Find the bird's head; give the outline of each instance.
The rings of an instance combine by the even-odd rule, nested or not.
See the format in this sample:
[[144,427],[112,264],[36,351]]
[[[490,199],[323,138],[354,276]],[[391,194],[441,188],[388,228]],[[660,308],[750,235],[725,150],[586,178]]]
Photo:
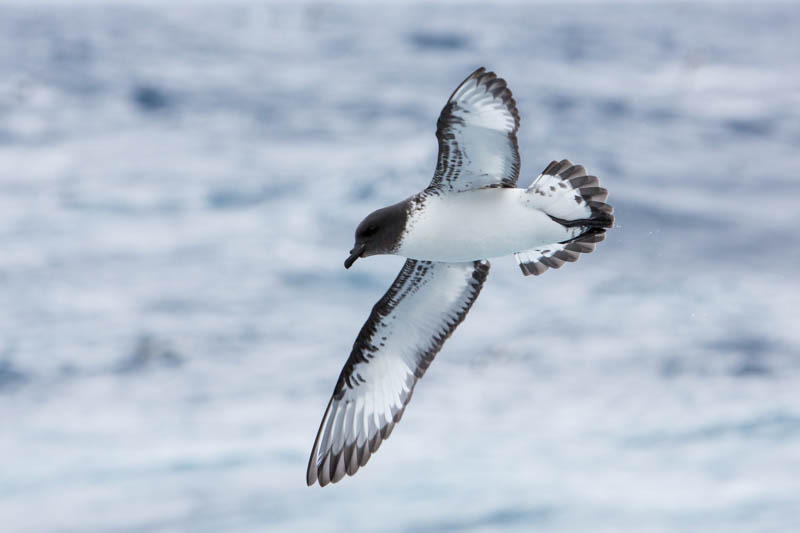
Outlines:
[[345,268],[349,268],[360,257],[384,254],[390,254],[397,250],[406,222],[407,217],[406,202],[402,202],[397,204],[374,211],[363,220],[358,226],[355,233],[355,244],[344,264]]

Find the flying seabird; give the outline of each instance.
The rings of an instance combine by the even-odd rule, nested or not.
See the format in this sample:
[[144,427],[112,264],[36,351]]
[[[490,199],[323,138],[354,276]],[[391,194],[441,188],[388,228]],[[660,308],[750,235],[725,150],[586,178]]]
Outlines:
[[359,334],[339,377],[316,436],[307,471],[307,485],[335,483],[365,465],[400,420],[417,383],[447,339],[466,316],[479,293],[490,269],[489,258],[513,254],[524,275],[535,275],[577,260],[582,253],[591,253],[613,223],[613,208],[605,202],[608,193],[583,167],[566,160],[551,162],[528,188],[516,188],[520,167],[517,137],[519,114],[506,81],[480,67],[457,86],[438,117],[436,136],[440,145],[436,169],[430,185],[418,194],[369,214],[356,228],[354,246],[344,264],[347,269],[359,258],[386,253],[408,258],[394,282],[375,306]]

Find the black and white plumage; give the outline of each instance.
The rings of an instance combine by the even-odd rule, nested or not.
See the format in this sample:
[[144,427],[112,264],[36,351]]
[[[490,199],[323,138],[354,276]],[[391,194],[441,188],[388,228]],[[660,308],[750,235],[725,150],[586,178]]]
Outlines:
[[476,261],[472,263],[435,263],[408,259],[388,291],[376,304],[356,340],[352,351],[340,375],[317,436],[307,474],[307,481],[310,486],[318,479],[321,485],[338,481],[347,473],[351,475],[368,460],[399,421],[416,385],[445,341],[464,318],[478,295],[489,270],[489,261]]
[[373,212],[360,223],[356,231],[356,243],[344,265],[348,268],[360,257],[394,253],[408,258],[394,283],[374,307],[359,335],[340,375],[317,434],[307,470],[307,483],[325,485],[357,472],[388,436],[403,414],[416,385],[448,337],[464,319],[481,290],[490,268],[487,258],[514,254],[524,275],[537,274],[576,260],[581,253],[590,253],[613,224],[613,209],[605,203],[607,191],[599,187],[597,178],[567,160],[551,163],[527,189],[516,188],[520,167],[517,139],[519,116],[515,102],[504,80],[480,67],[456,88],[439,116],[436,135],[439,142],[439,154],[433,180],[425,190],[401,202]]
[[438,120],[436,135],[439,145],[436,171],[428,189],[455,192],[491,186],[514,187],[519,176],[520,160],[516,135],[519,127],[519,116],[514,99],[504,80],[482,68],[476,71],[457,87],[443,109]]

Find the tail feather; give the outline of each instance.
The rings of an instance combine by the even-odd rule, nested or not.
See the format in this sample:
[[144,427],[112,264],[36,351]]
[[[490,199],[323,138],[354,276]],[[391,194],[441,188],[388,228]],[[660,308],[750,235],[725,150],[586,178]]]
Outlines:
[[613,227],[614,220],[613,207],[606,203],[608,192],[605,188],[599,186],[599,181],[596,176],[587,175],[585,168],[580,165],[574,165],[567,159],[558,162],[552,161],[526,191],[531,197],[530,204],[546,213],[551,219],[566,227],[580,228],[581,233],[572,239],[562,242],[549,244],[514,254],[524,275],[538,275],[550,268],[560,268],[564,263],[576,261],[582,253],[591,253],[595,248],[595,244],[604,240],[606,229]]
[[554,243],[538,247],[531,250],[515,253],[515,258],[524,275],[539,275],[551,268],[558,269],[567,262],[576,262],[581,254],[590,253],[594,251],[596,243],[604,241],[606,230],[594,228],[571,240],[561,243]]
[[[553,161],[547,167],[528,188],[526,192],[531,196],[531,205],[543,211],[559,222],[566,221],[569,226],[605,227],[609,228],[613,226],[613,208],[605,202],[608,196],[608,191],[600,186],[596,176],[588,175],[582,165],[574,165],[566,159],[559,162]],[[588,221],[584,224],[576,223],[580,221]]]

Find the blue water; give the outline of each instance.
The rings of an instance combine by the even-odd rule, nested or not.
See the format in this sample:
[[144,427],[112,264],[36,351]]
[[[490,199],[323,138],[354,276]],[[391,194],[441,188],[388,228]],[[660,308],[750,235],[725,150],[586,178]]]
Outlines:
[[[800,278],[800,150],[800,10],[796,3],[466,4],[277,3],[72,4],[37,0],[0,5],[0,458],[0,521],[3,531],[548,531],[715,532],[792,531],[800,521]],[[599,176],[616,210],[618,225],[591,256],[536,278],[523,278],[512,258],[493,261],[492,274],[472,311],[421,382],[401,424],[363,470],[333,487],[305,487],[305,466],[320,418],[357,330],[403,263],[399,257],[370,258],[346,272],[342,267],[356,225],[367,212],[415,193],[429,182],[435,162],[435,118],[454,86],[481,64],[506,77],[521,110],[522,187],[553,159],[569,158]]]

